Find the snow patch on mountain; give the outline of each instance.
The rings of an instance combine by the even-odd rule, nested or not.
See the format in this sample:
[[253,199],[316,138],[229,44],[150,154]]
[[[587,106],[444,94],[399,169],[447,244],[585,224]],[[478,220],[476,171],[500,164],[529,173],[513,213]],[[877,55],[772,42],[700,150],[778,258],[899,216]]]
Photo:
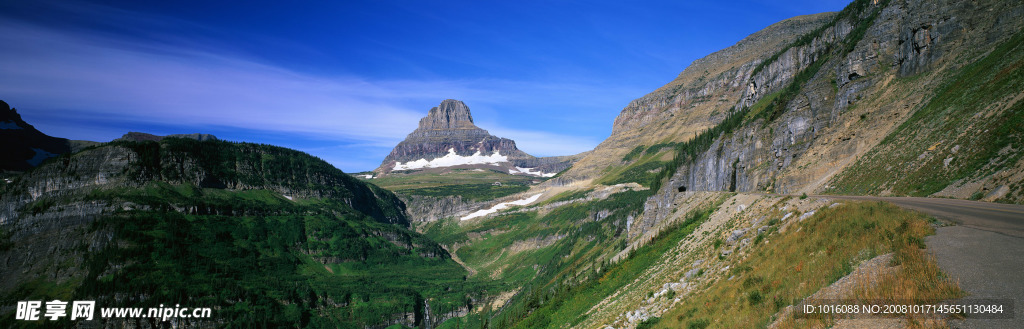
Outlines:
[[31,148],[35,153],[34,157],[25,161],[33,166],[37,166],[45,160],[59,155],[60,154],[51,153],[39,148]]
[[534,170],[534,168],[525,168],[517,166],[509,170],[509,174],[515,174],[520,173],[528,175],[536,176],[541,177],[553,177],[558,173],[545,173],[538,170]]
[[0,129],[11,129],[9,130],[23,129],[22,127],[18,126],[16,122],[10,121],[4,121],[0,122]]
[[525,199],[507,202],[500,203],[487,209],[479,210],[470,214],[460,218],[460,220],[466,220],[478,217],[480,217],[492,214],[500,210],[505,209],[511,206],[516,205],[522,206],[530,204],[538,200],[543,193],[540,193]]
[[431,160],[421,159],[404,163],[396,162],[393,170],[407,170],[427,168],[432,168],[447,167],[461,165],[466,165],[489,164],[496,165],[502,162],[508,162],[508,158],[500,154],[500,151],[496,151],[491,155],[483,155],[478,151],[470,156],[463,156],[456,154],[455,149],[451,147],[445,156]]

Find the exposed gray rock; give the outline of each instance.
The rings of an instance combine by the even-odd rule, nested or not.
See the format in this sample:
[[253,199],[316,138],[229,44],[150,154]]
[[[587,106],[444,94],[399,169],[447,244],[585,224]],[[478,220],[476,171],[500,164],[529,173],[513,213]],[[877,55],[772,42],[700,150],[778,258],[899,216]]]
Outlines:
[[480,208],[486,202],[473,202],[465,199],[460,196],[444,196],[438,197],[414,195],[403,195],[399,194],[400,198],[405,202],[408,214],[411,221],[420,222],[428,222],[435,221],[460,214],[472,212]]
[[429,136],[428,132],[434,130],[454,131],[463,130],[475,131],[482,130],[475,126],[472,116],[469,109],[463,102],[452,99],[447,99],[442,101],[440,105],[431,109],[426,117],[420,120],[418,129],[411,135],[424,136]]
[[747,229],[739,229],[733,231],[726,241],[727,243],[732,244],[745,235],[747,231]]
[[981,201],[989,201],[989,202],[997,200],[1004,197],[1009,191],[1008,186],[1004,185],[1000,185],[991,192],[986,195]]

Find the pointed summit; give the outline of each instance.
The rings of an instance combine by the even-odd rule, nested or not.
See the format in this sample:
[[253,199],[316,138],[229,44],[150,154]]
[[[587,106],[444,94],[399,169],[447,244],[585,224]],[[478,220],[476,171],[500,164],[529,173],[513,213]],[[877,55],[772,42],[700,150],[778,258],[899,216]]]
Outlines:
[[461,100],[445,99],[439,106],[431,108],[426,116],[419,121],[419,127],[398,144],[375,171],[384,174],[394,171],[463,166],[480,166],[514,174],[549,177],[571,165],[578,157],[559,157],[537,158],[519,150],[513,140],[494,136],[475,125],[469,108]]
[[451,99],[445,99],[438,107],[434,107],[429,111],[428,115],[420,120],[418,130],[433,130],[456,129],[478,129],[474,124],[472,116],[469,109],[462,101]]
[[67,139],[48,136],[23,120],[20,114],[6,102],[0,101],[0,154],[4,155],[0,160],[0,172],[7,171],[24,171],[38,165],[46,159],[71,151],[71,147]]
[[[383,172],[416,168],[441,167],[468,164],[488,164],[507,163],[510,159],[533,158],[516,148],[515,142],[509,139],[492,136],[487,131],[475,126],[470,110],[462,101],[446,98],[439,106],[431,108],[426,116],[420,120],[418,128],[408,135],[406,139],[397,145],[383,162],[378,171]],[[439,158],[440,163],[430,162]]]

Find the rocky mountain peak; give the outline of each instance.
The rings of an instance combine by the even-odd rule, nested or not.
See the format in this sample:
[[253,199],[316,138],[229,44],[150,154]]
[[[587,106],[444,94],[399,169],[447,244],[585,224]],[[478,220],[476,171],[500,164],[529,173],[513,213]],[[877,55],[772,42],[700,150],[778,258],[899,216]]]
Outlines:
[[0,172],[9,171],[23,171],[38,165],[46,159],[71,151],[72,147],[67,139],[52,137],[41,132],[23,120],[20,114],[6,102],[0,100],[0,154],[4,155],[0,160]]
[[446,99],[438,106],[431,109],[426,117],[422,118],[419,123],[419,130],[435,130],[458,129],[478,129],[474,124],[472,116],[468,107],[462,101],[451,99]]
[[375,171],[384,174],[397,170],[405,170],[460,166],[484,165],[514,174],[523,174],[549,177],[571,165],[579,157],[553,157],[537,158],[519,150],[513,140],[494,136],[475,125],[468,106],[461,101],[447,98],[439,106],[431,108],[426,116],[420,120],[419,127],[398,144]]
[[0,101],[0,125],[2,125],[7,129],[16,129],[23,128],[29,125],[23,121],[21,117],[14,108],[10,107],[9,104],[1,100]]
[[451,99],[445,99],[439,106],[431,108],[426,116],[420,120],[418,128],[409,134],[405,140],[398,144],[384,161],[378,171],[387,172],[396,168],[401,162],[417,161],[428,162],[432,160],[445,157],[458,158],[476,156],[493,156],[507,162],[509,157],[516,158],[525,158],[530,156],[518,150],[514,141],[490,135],[487,131],[475,126],[469,108],[462,101]]

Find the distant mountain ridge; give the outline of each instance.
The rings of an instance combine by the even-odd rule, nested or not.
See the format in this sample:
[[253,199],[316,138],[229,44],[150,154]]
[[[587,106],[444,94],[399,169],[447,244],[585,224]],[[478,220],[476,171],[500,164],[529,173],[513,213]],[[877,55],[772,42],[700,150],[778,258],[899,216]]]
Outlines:
[[[115,140],[49,161],[0,184],[0,260],[0,297],[11,300],[47,298],[95,300],[100,304],[148,305],[149,301],[177,301],[217,308],[216,323],[197,321],[183,327],[211,327],[218,325],[285,327],[295,323],[318,327],[365,327],[371,325],[437,323],[467,311],[461,285],[465,272],[440,245],[411,230],[404,204],[393,193],[362,182],[310,154],[275,146],[188,138],[162,138],[158,141]],[[330,310],[358,316],[336,317],[317,312],[324,300],[337,300]],[[13,327],[13,308],[0,310],[0,327]],[[35,288],[38,281],[62,288],[48,293]],[[433,313],[428,320],[418,311],[428,302]],[[231,307],[240,299],[259,312]],[[118,319],[110,319],[105,325],[131,327]],[[287,307],[298,309],[293,313],[268,311]],[[368,305],[355,306],[352,300],[366,300]],[[128,134],[132,137],[154,138],[147,134]]]
[[469,108],[461,100],[445,99],[440,105],[429,110],[428,114],[420,120],[418,128],[409,134],[403,141],[398,144],[375,171],[382,174],[398,170],[406,170],[460,166],[489,165],[510,173],[549,177],[571,165],[575,157],[563,157],[538,158],[519,150],[514,140],[493,136],[487,131],[476,126]]
[[163,136],[139,132],[129,132],[114,141],[133,141],[137,142],[150,141],[160,141],[166,138],[180,138],[191,139],[199,141],[206,141],[211,140],[215,141],[219,140],[217,137],[211,134],[194,133],[190,134],[174,134]]
[[[35,127],[23,120],[17,110],[4,101],[0,100],[0,154],[5,155],[0,160],[0,172],[9,171],[21,172],[40,165],[43,161],[63,154],[77,152],[87,147],[102,144],[98,142],[79,140],[70,140],[66,138],[53,137],[39,131]],[[163,136],[139,132],[129,132],[114,141],[128,141],[135,142],[154,141],[158,142],[166,138],[182,138],[200,141],[219,140],[216,136],[209,134],[196,133],[188,134],[174,134]]]

